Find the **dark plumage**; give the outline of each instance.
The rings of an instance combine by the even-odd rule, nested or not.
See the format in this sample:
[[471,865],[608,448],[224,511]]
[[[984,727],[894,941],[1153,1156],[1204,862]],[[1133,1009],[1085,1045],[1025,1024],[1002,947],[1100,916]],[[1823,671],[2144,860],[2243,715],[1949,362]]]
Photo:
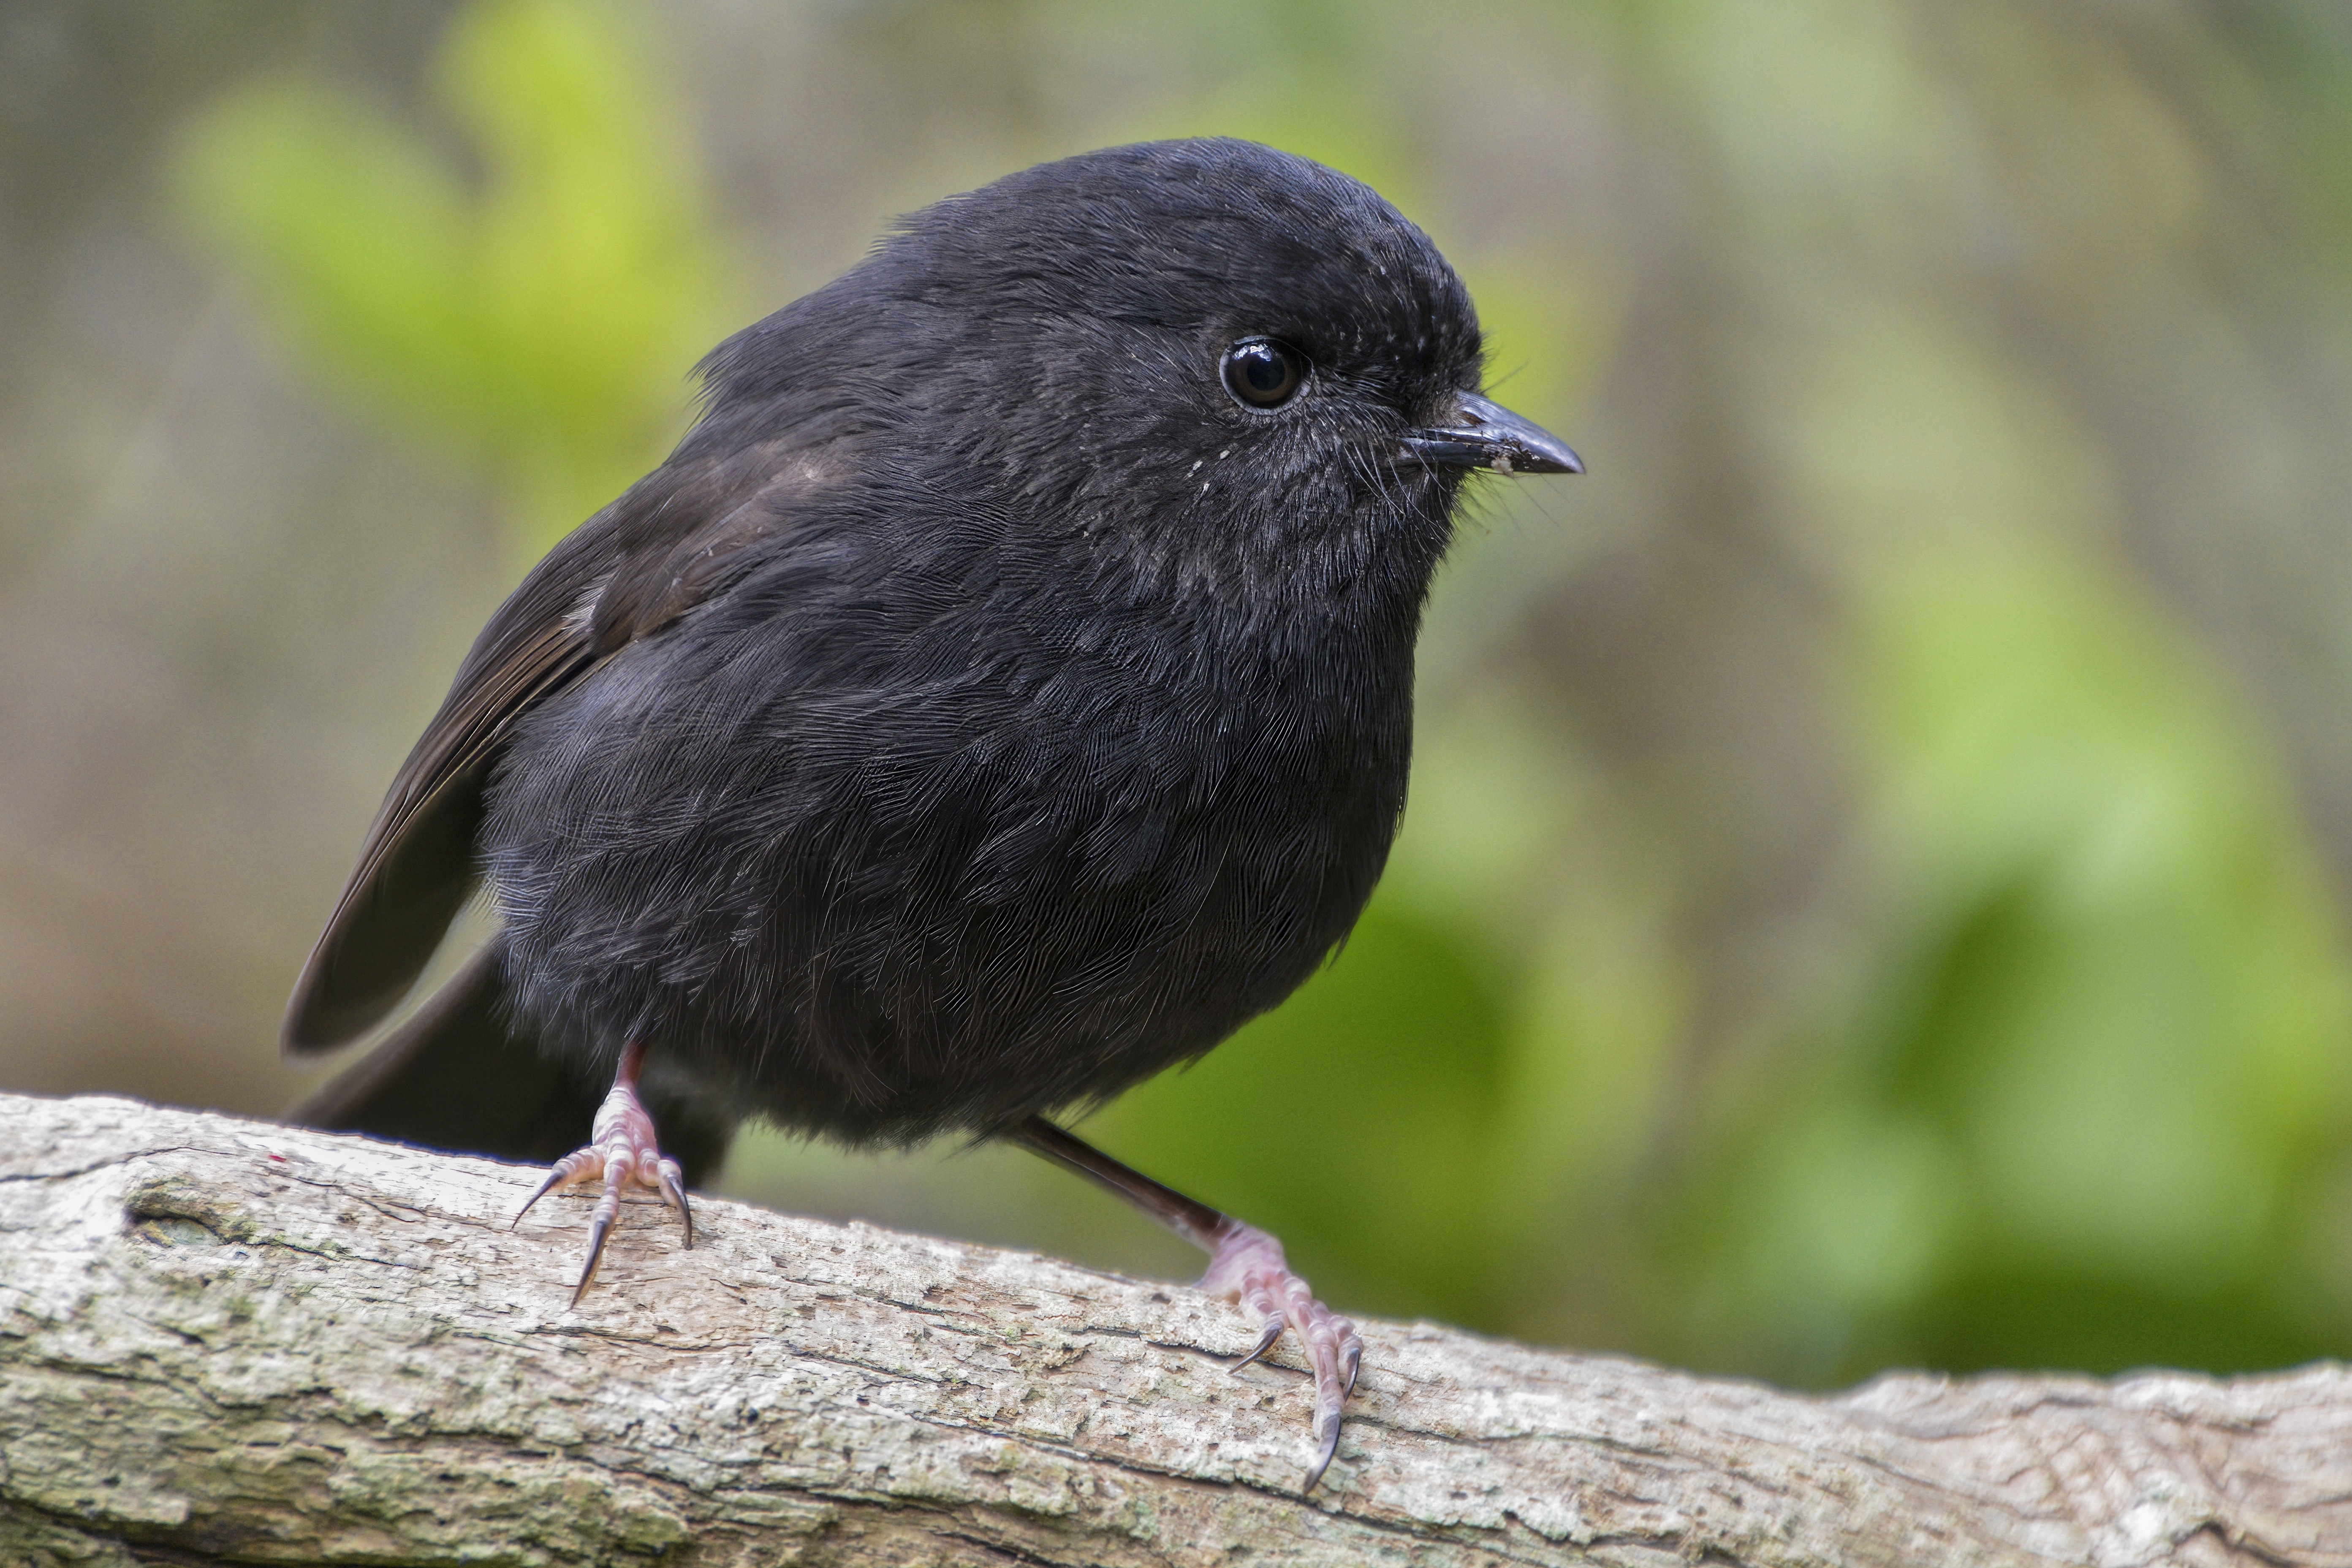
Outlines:
[[620,1102],[642,1054],[647,1123],[635,1179],[650,1183],[651,1128],[707,1167],[743,1115],[856,1142],[908,1141],[951,1129],[1016,1135],[1118,1188],[1218,1252],[1246,1228],[1150,1186],[1034,1117],[1100,1099],[1211,1047],[1296,988],[1349,931],[1378,878],[1405,800],[1414,633],[1465,469],[1573,469],[1567,448],[1479,397],[1480,335],[1466,291],[1428,239],[1367,187],[1313,163],[1245,142],[1213,140],[1118,148],[1032,169],[919,214],[851,271],[726,342],[708,359],[705,413],[667,461],[556,548],[491,620],[397,780],[289,1009],[287,1046],[306,1053],[359,1036],[398,1004],[480,876],[502,922],[492,946],[300,1115],[438,1145],[548,1160],[571,1149],[629,1045]]

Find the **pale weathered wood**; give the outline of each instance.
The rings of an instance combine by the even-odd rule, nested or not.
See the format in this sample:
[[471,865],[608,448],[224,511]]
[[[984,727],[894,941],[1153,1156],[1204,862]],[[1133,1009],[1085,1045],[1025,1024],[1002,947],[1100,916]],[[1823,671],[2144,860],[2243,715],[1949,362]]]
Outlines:
[[655,1209],[635,1215],[583,1306],[565,1306],[584,1199],[544,1204],[517,1233],[506,1226],[533,1178],[522,1168],[111,1099],[0,1099],[0,1563],[2352,1563],[2352,1375],[2335,1365],[2230,1382],[2162,1373],[2123,1379],[1889,1377],[1832,1399],[1490,1342],[1432,1325],[1368,1324],[1364,1380],[1326,1491],[1300,1499],[1308,1399],[1296,1364],[1228,1374],[1251,1334],[1239,1312],[1187,1289],[1103,1276],[1044,1259],[703,1202],[691,1254]]

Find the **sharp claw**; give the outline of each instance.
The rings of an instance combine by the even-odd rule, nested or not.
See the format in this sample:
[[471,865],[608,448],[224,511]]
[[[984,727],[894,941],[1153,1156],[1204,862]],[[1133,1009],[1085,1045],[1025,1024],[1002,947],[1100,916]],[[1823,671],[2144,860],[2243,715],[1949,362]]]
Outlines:
[[682,1183],[682,1171],[677,1161],[664,1158],[657,1168],[660,1190],[663,1199],[680,1213],[685,1231],[684,1249],[692,1249],[694,1228],[692,1213]]
[[1311,1492],[1322,1479],[1335,1455],[1341,1427],[1340,1412],[1333,1410],[1319,1416],[1318,1422],[1318,1448],[1317,1458],[1307,1472],[1302,1487],[1302,1492]]
[[571,1298],[575,1308],[597,1273],[607,1241],[620,1217],[625,1195],[632,1186],[652,1188],[682,1215],[687,1248],[692,1248],[694,1228],[679,1161],[660,1155],[652,1121],[635,1089],[645,1053],[641,1043],[632,1042],[625,1051],[611,1090],[595,1115],[590,1143],[558,1161],[510,1223],[509,1229],[545,1195],[590,1179],[601,1180],[604,1190],[592,1218],[589,1250]]
[[1346,1381],[1343,1397],[1352,1396],[1361,1364],[1361,1342],[1349,1343],[1347,1353],[1347,1365]]
[[1276,1314],[1266,1320],[1259,1338],[1252,1349],[1228,1370],[1236,1373],[1264,1356],[1280,1340],[1286,1326],[1285,1320]]
[[566,1174],[560,1164],[555,1169],[551,1170],[541,1185],[515,1215],[509,1225],[510,1231],[514,1230],[535,1204],[562,1183]]
[[572,1297],[571,1305],[576,1307],[597,1271],[608,1239],[614,1228],[614,1220],[599,1213],[592,1221],[590,1247],[583,1270]]

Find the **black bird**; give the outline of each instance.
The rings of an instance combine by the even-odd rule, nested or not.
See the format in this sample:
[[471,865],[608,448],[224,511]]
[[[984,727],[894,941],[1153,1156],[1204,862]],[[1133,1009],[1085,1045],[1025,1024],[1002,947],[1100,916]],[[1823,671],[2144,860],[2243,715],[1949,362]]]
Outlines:
[[1014,1139],[1121,1195],[1211,1253],[1205,1285],[1260,1314],[1263,1353],[1290,1326],[1317,1378],[1315,1484],[1330,1458],[1361,1349],[1354,1326],[1317,1301],[1271,1237],[1133,1173],[1048,1121],[1203,1052],[1296,988],[1349,931],[1380,874],[1406,799],[1415,633],[1465,473],[1581,472],[1566,444],[1481,395],[1481,332],[1464,286],[1427,237],[1367,186],[1304,159],[1234,140],[1118,147],[1036,167],[929,207],[840,277],[726,341],[704,362],[704,412],[669,459],[561,543],[491,619],[395,781],[290,1001],[284,1044],[303,1056],[362,1036],[402,1001],[473,890],[487,880],[501,927],[457,975],[295,1119],[555,1165],[541,1192],[602,1176],[580,1289],[592,1279],[626,1186],[650,1187],[679,1209],[744,1116],[869,1145],[960,1131]]

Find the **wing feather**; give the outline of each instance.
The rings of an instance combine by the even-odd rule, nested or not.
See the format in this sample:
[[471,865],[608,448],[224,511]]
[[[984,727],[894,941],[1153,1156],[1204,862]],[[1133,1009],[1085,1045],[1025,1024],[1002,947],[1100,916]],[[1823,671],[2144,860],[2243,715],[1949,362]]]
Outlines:
[[369,831],[354,871],[297,982],[282,1027],[281,1044],[290,1055],[309,1055],[353,1040],[386,1017],[406,995],[478,883],[474,849],[485,790],[513,721],[630,642],[657,632],[735,580],[755,544],[777,531],[795,500],[824,478],[806,454],[776,442],[717,460],[671,461],[569,537],[525,580],[481,632],[440,708],[404,762]]

